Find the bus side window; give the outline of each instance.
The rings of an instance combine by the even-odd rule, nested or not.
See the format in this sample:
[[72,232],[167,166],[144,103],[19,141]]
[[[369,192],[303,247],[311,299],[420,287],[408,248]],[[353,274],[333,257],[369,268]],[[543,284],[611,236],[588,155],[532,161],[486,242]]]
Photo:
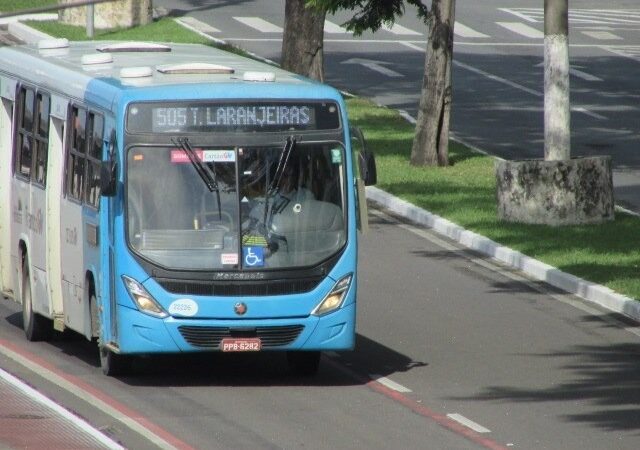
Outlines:
[[100,197],[100,168],[102,155],[104,126],[104,121],[102,116],[93,113],[89,113],[89,124],[87,128],[87,140],[88,146],[86,166],[87,164],[87,171],[85,197],[86,203],[97,209],[99,205]]
[[35,182],[41,185],[46,185],[46,174],[48,154],[48,144],[50,113],[50,98],[47,94],[37,93],[37,110],[35,129]]
[[71,113],[70,131],[69,135],[70,139],[70,144],[68,148],[66,169],[67,173],[67,195],[72,198],[81,202],[83,199],[83,190],[85,174],[86,133],[86,124],[87,114],[86,110],[77,107],[73,107]]
[[15,172],[21,176],[29,179],[31,175],[33,144],[34,105],[35,101],[35,92],[32,88],[20,87],[17,104],[18,112],[18,122],[14,152]]

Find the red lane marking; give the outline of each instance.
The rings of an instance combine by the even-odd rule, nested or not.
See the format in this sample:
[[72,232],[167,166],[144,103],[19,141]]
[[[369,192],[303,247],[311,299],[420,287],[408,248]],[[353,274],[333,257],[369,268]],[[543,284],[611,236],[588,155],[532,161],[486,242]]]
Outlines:
[[[18,354],[24,358],[64,379],[90,395],[98,399],[128,418],[134,421],[173,446],[182,450],[197,450],[154,423],[149,420],[136,411],[113,399],[103,392],[80,379],[74,376],[61,371],[56,367],[47,361],[27,351],[15,344],[4,340],[0,340],[0,345]],[[82,398],[90,403],[90,399],[78,396]]]
[[333,360],[327,358],[326,360],[335,368],[364,384],[370,389],[387,397],[411,410],[415,413],[420,415],[457,434],[462,436],[469,440],[490,450],[509,450],[509,448],[500,444],[493,440],[485,437],[469,428],[447,417],[432,410],[401,393],[394,390],[380,383],[380,382],[363,377],[346,367]]

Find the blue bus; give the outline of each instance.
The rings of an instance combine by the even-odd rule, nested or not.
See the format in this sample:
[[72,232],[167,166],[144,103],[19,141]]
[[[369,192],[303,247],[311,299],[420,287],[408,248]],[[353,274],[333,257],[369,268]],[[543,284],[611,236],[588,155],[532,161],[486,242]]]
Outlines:
[[194,352],[285,351],[291,368],[299,374],[314,374],[318,369],[321,351],[353,349],[355,338],[358,228],[367,224],[364,185],[375,183],[375,163],[358,128],[350,128],[342,96],[335,89],[251,59],[203,45],[132,42],[73,42],[54,38],[32,45],[0,47],[0,292],[22,304],[24,330],[28,341],[47,340],[55,330],[71,329],[97,342],[103,372],[108,376],[126,373],[137,355]]

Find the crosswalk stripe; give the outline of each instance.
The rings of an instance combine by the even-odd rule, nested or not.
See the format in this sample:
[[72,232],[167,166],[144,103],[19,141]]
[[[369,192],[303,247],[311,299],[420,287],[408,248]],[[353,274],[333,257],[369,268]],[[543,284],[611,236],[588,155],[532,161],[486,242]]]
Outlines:
[[180,18],[181,22],[187,25],[197,29],[199,31],[206,33],[219,33],[220,30],[193,17],[187,16]]
[[495,22],[500,26],[528,38],[535,38],[535,39],[544,37],[544,33],[535,28],[525,24],[518,22]]
[[622,40],[623,38],[617,35],[607,31],[581,31],[581,33],[589,37],[599,40]]
[[327,20],[325,20],[324,26],[324,30],[326,33],[339,34],[344,34],[349,32],[343,27]]
[[384,24],[380,27],[384,30],[397,35],[404,35],[406,36],[410,35],[419,36],[422,34],[420,33],[415,31],[394,23],[392,27],[390,27]]
[[489,36],[473,29],[461,23],[456,21],[454,28],[454,34],[462,38],[489,38]]
[[280,33],[284,30],[280,27],[257,17],[232,17],[237,21],[257,30],[261,32],[268,33]]

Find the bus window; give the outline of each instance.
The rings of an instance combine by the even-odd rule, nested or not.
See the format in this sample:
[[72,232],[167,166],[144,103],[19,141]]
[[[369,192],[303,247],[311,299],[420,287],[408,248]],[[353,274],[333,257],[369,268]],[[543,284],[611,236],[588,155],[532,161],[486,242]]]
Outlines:
[[81,108],[73,107],[71,114],[71,140],[67,157],[67,195],[72,198],[81,202],[84,198],[82,197],[85,174],[86,133],[86,125],[87,111]]
[[31,88],[21,87],[19,93],[17,106],[20,110],[15,151],[15,172],[28,179],[31,175],[33,144],[34,101],[35,99],[35,91]]
[[88,140],[89,147],[87,154],[87,171],[85,199],[87,204],[97,209],[99,205],[100,193],[100,164],[102,151],[104,127],[104,121],[102,116],[91,113],[89,115],[89,124],[87,128]]
[[37,109],[35,133],[35,175],[34,179],[36,183],[44,186],[46,183],[46,174],[48,150],[49,121],[50,107],[50,98],[47,94],[37,93]]

